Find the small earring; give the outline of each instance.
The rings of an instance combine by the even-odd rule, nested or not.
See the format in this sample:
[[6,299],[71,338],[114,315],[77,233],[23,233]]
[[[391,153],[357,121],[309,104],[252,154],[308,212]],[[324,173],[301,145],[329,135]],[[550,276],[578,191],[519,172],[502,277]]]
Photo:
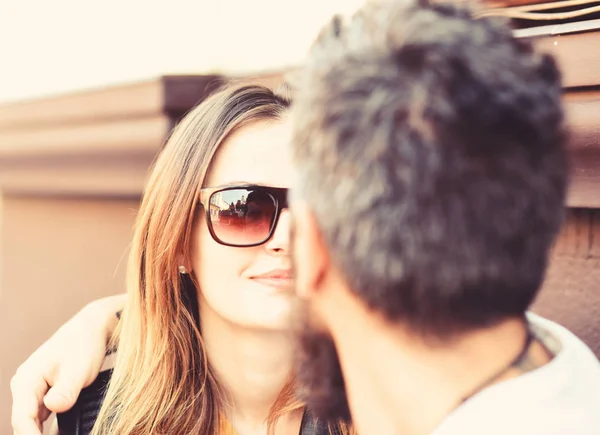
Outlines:
[[188,272],[185,266],[181,265],[179,267],[178,265],[178,270],[180,274],[188,274]]

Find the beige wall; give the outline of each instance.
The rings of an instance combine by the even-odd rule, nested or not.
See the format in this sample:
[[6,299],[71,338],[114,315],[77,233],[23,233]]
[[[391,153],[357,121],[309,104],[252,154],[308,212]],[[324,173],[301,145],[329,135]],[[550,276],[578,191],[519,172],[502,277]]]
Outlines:
[[0,251],[1,265],[0,292],[0,331],[2,354],[0,361],[0,434],[11,434],[10,415],[11,402],[9,388],[10,378],[19,364],[56,329],[85,304],[95,298],[123,291],[126,255],[137,206],[137,200],[110,200],[35,198],[3,198],[2,202]]

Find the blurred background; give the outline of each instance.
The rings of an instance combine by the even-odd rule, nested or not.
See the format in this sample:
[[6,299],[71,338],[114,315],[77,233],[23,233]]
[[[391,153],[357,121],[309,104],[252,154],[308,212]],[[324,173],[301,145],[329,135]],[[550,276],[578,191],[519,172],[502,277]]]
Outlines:
[[[125,261],[135,215],[148,167],[176,121],[220,83],[231,79],[257,81],[277,87],[287,69],[298,66],[319,29],[336,13],[349,15],[367,0],[106,0],[99,2],[76,0],[0,0],[0,349],[0,434],[11,434],[9,381],[18,365],[54,331],[85,304],[98,297],[124,292]],[[538,50],[554,52],[564,72],[565,102],[572,129],[571,146],[573,177],[568,202],[569,216],[555,250],[548,277],[534,310],[570,327],[600,353],[600,49],[600,16],[592,9],[598,2],[505,1],[481,2],[483,10],[513,19],[518,36],[533,39]]]

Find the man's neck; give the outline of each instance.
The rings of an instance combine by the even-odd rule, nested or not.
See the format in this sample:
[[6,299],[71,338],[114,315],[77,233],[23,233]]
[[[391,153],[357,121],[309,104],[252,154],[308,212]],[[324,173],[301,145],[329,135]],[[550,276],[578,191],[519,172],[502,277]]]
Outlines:
[[265,421],[273,404],[289,379],[292,366],[292,345],[289,335],[285,332],[270,331],[244,328],[229,322],[201,303],[201,326],[203,339],[210,364],[214,370],[219,384],[225,391],[230,402],[228,417],[238,433],[265,433]]
[[[329,315],[328,322],[336,345],[344,375],[349,402],[357,430],[363,435],[382,434],[428,435],[467,397],[476,393],[492,377],[507,367],[523,349],[527,335],[527,326],[522,319],[509,320],[490,328],[461,336],[450,343],[429,345],[397,326],[391,326],[369,311],[351,295],[345,292],[336,296],[335,315]],[[539,344],[535,343],[536,359],[541,366],[549,360]],[[519,369],[513,369],[502,374],[494,383],[519,375]]]

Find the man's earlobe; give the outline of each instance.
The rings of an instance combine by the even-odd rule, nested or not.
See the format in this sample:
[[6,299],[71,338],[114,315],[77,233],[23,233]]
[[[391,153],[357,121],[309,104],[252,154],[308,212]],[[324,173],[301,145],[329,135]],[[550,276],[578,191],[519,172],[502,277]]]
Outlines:
[[295,203],[293,210],[294,222],[293,226],[294,230],[293,250],[294,260],[296,267],[296,289],[300,297],[305,298],[310,298],[321,289],[321,285],[329,264],[329,257],[325,243],[315,217],[312,211],[308,205],[304,203]]

